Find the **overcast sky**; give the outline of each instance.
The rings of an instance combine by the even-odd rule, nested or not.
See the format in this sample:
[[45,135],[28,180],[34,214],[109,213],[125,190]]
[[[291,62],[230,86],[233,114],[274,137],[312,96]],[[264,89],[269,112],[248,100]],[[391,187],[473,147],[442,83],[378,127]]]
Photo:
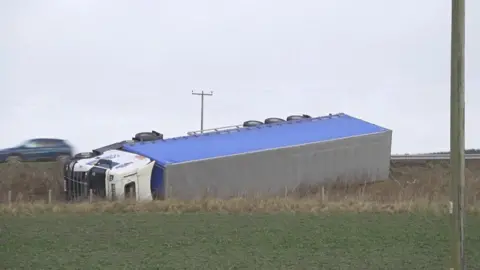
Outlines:
[[[183,135],[188,131],[200,129],[200,98],[191,94],[192,90],[214,90],[214,96],[205,99],[205,128],[241,123],[246,120],[305,113],[315,116],[343,112],[394,130],[392,152],[397,153],[449,150],[449,122],[450,0],[407,0],[397,1],[375,0],[340,0],[336,1],[302,0],[183,1],[63,0],[50,1],[0,0],[0,120],[1,128],[0,147],[12,146],[32,137],[58,137],[67,139],[81,152],[130,137],[136,132],[157,130],[169,137]],[[466,80],[466,146],[480,148],[480,125],[475,116],[480,113],[480,35],[480,5],[480,1],[467,1]]]

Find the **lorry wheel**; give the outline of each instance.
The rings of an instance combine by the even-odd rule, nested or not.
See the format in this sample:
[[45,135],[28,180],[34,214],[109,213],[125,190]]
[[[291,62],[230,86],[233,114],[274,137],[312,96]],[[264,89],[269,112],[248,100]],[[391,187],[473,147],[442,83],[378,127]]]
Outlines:
[[79,159],[83,159],[90,158],[95,156],[95,154],[91,152],[81,152],[83,153],[79,153],[74,156],[74,159],[78,160]]
[[139,132],[141,133],[137,133],[133,139],[137,141],[151,141],[160,139],[160,137],[151,132]]
[[306,118],[301,115],[291,115],[287,117],[287,121],[298,120],[304,119]]
[[275,117],[272,117],[265,119],[264,123],[267,124],[272,124],[281,122],[285,122],[285,120],[280,118]]
[[306,119],[312,118],[311,116],[304,114],[302,115],[291,115],[287,117],[287,121],[297,120]]
[[18,164],[22,162],[22,158],[19,156],[14,155],[7,157],[7,159],[6,160],[8,164]]
[[243,127],[252,127],[260,125],[263,125],[264,123],[260,121],[256,120],[248,120],[243,123]]
[[67,163],[70,159],[70,156],[66,155],[60,155],[56,158],[57,162],[59,162],[63,164]]

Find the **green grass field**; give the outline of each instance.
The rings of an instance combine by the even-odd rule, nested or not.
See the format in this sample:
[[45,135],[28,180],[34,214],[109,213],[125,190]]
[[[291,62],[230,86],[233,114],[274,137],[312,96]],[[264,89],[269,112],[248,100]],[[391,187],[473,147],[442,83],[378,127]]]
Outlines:
[[[113,214],[109,213],[67,214],[50,213],[33,216],[0,216],[0,268],[5,269],[299,269],[353,269],[357,270],[392,269],[447,269],[449,250],[448,217],[421,213],[409,214],[368,213],[292,214],[236,214],[195,213],[187,214],[136,213]],[[467,221],[467,257],[469,269],[480,269],[480,216],[470,216]]]

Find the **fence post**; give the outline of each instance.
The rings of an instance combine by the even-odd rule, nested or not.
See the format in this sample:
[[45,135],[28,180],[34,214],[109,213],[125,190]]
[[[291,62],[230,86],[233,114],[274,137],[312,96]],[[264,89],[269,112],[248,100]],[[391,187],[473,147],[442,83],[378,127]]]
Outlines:
[[52,202],[52,191],[50,188],[48,191],[48,204],[51,204]]
[[325,202],[325,188],[322,184],[321,189],[321,199],[322,203]]
[[12,192],[10,189],[7,194],[8,205],[11,206],[12,204]]
[[289,197],[288,196],[288,188],[289,187],[285,186],[284,195],[285,198]]
[[92,203],[93,201],[93,189],[90,189],[89,192],[89,203]]

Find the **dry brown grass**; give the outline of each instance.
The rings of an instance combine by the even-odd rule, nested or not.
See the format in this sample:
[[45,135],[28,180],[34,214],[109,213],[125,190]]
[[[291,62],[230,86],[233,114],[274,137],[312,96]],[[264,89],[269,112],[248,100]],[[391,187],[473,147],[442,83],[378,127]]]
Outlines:
[[44,163],[25,163],[14,165],[0,164],[0,202],[6,202],[6,195],[9,190],[12,192],[15,200],[19,199],[29,201],[41,200],[47,198],[48,190],[52,190],[52,192],[54,199],[59,200],[64,197],[62,196],[63,188],[63,171],[61,163],[49,162]]
[[[209,199],[187,201],[171,200],[147,202],[102,202],[69,204],[63,203],[57,203],[47,204],[43,202],[15,202],[10,205],[6,204],[0,205],[0,215],[35,215],[45,213],[98,213],[155,212],[176,214],[181,213],[209,212],[224,213],[267,213],[290,212],[313,213],[344,212],[384,212],[393,213],[416,212],[426,212],[436,214],[446,214],[448,210],[446,201],[430,201],[426,199],[418,199],[414,201],[400,201],[389,203],[383,203],[360,199],[351,198],[340,201],[333,201],[323,202],[317,199],[307,198],[300,199],[282,198],[257,199],[234,198],[229,200]],[[471,214],[480,214],[480,205],[469,205],[467,211]]]
[[[59,203],[63,198],[63,184],[61,166],[55,163],[35,164],[22,164],[16,167],[0,166],[0,197],[5,203],[7,191],[11,189],[13,196],[13,203],[0,205],[0,214],[30,214],[46,212],[73,212],[77,213],[94,212],[102,212],[151,211],[172,213],[205,211],[226,212],[274,212],[283,211],[306,212],[347,211],[361,212],[366,211],[375,211],[397,212],[423,210],[439,213],[445,212],[448,199],[448,189],[450,178],[447,162],[400,162],[392,163],[390,180],[371,184],[366,183],[353,185],[333,184],[324,187],[324,197],[319,187],[311,187],[307,190],[292,192],[285,198],[235,198],[228,200],[206,199],[194,201],[177,201],[173,200],[137,203],[125,202],[104,202],[69,204]],[[467,189],[466,199],[471,212],[477,212],[477,196],[479,192],[480,161],[467,161],[466,179],[467,183]],[[52,199],[57,203],[45,204],[49,188],[52,192]]]

